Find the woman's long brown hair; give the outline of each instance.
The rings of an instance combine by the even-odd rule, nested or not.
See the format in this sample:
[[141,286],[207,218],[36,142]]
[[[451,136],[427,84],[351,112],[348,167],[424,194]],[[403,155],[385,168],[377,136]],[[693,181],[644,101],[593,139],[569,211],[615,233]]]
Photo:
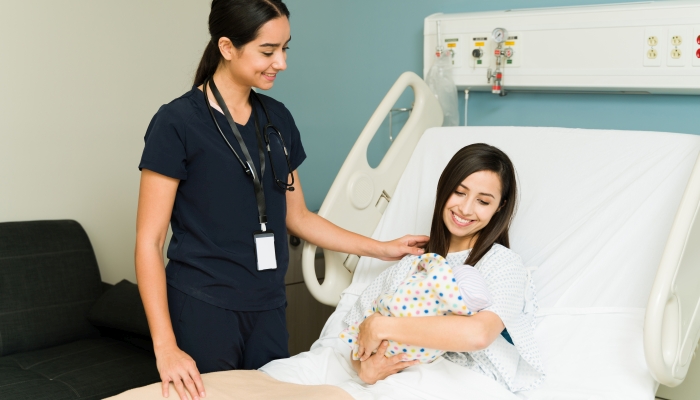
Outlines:
[[501,183],[501,197],[500,208],[485,227],[477,233],[477,239],[465,263],[473,266],[490,250],[495,242],[509,248],[509,239],[508,232],[516,209],[517,197],[517,187],[514,167],[508,156],[496,147],[481,143],[477,143],[465,147],[459,150],[448,163],[441,175],[437,186],[436,201],[431,225],[430,240],[426,248],[426,252],[436,253],[446,257],[450,243],[450,233],[443,220],[443,211],[448,200],[456,190],[459,184],[471,174],[481,171],[491,171],[497,174]]

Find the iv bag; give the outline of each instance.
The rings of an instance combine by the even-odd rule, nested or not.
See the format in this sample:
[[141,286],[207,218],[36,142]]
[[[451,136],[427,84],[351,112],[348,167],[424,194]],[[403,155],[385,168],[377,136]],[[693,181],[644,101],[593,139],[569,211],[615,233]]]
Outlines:
[[437,98],[442,108],[444,116],[443,126],[459,126],[459,121],[457,91],[452,75],[452,56],[450,51],[440,52],[429,71],[425,80],[427,84]]

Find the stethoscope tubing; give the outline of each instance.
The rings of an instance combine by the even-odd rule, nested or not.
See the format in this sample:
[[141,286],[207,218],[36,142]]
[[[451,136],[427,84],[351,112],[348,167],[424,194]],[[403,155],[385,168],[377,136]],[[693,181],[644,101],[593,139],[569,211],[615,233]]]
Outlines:
[[[286,144],[279,130],[272,123],[267,108],[262,100],[256,92],[251,89],[251,97],[255,97],[262,107],[266,117],[267,122],[262,130],[262,136],[265,143],[272,170],[275,183],[283,189],[290,191],[294,191],[294,177],[292,174],[292,182],[288,183],[277,178],[273,163],[270,144],[271,142],[268,130],[273,130],[280,141],[288,169],[291,174],[291,166],[289,160],[289,154],[287,150]],[[205,81],[203,86],[206,105],[220,135],[248,175],[255,176],[255,169],[247,161],[243,161],[224,134],[216,118],[208,97],[207,88],[213,78],[210,78]],[[253,117],[255,118],[256,130],[258,125],[257,114],[253,108]],[[260,180],[262,183],[262,176]]]

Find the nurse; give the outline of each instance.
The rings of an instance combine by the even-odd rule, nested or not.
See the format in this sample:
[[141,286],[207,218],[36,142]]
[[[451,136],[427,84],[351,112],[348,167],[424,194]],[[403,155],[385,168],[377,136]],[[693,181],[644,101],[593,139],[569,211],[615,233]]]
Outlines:
[[[165,398],[171,381],[182,399],[188,394],[196,400],[206,395],[199,373],[233,369],[256,369],[272,360],[288,357],[285,311],[286,303],[284,279],[288,263],[287,232],[326,249],[389,260],[424,252],[419,247],[428,241],[426,236],[408,236],[389,242],[380,242],[343,230],[306,209],[297,169],[306,157],[294,119],[283,104],[267,96],[254,93],[251,88],[271,89],[278,73],[286,69],[286,54],[290,40],[289,10],[281,0],[213,0],[209,19],[210,42],[206,46],[191,90],[158,110],[147,129],[142,157],[135,257],[137,277],[150,328]],[[168,248],[168,265],[165,269],[162,252],[169,222],[174,233]]]

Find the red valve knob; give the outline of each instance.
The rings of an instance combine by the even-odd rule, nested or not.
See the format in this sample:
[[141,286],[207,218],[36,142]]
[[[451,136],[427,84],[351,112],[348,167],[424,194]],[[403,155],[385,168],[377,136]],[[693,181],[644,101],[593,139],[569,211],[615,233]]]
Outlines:
[[499,56],[500,56],[501,50],[499,49],[495,49],[494,51],[494,55]]
[[496,74],[496,79],[501,80],[502,78],[502,72],[501,74],[500,72]]

